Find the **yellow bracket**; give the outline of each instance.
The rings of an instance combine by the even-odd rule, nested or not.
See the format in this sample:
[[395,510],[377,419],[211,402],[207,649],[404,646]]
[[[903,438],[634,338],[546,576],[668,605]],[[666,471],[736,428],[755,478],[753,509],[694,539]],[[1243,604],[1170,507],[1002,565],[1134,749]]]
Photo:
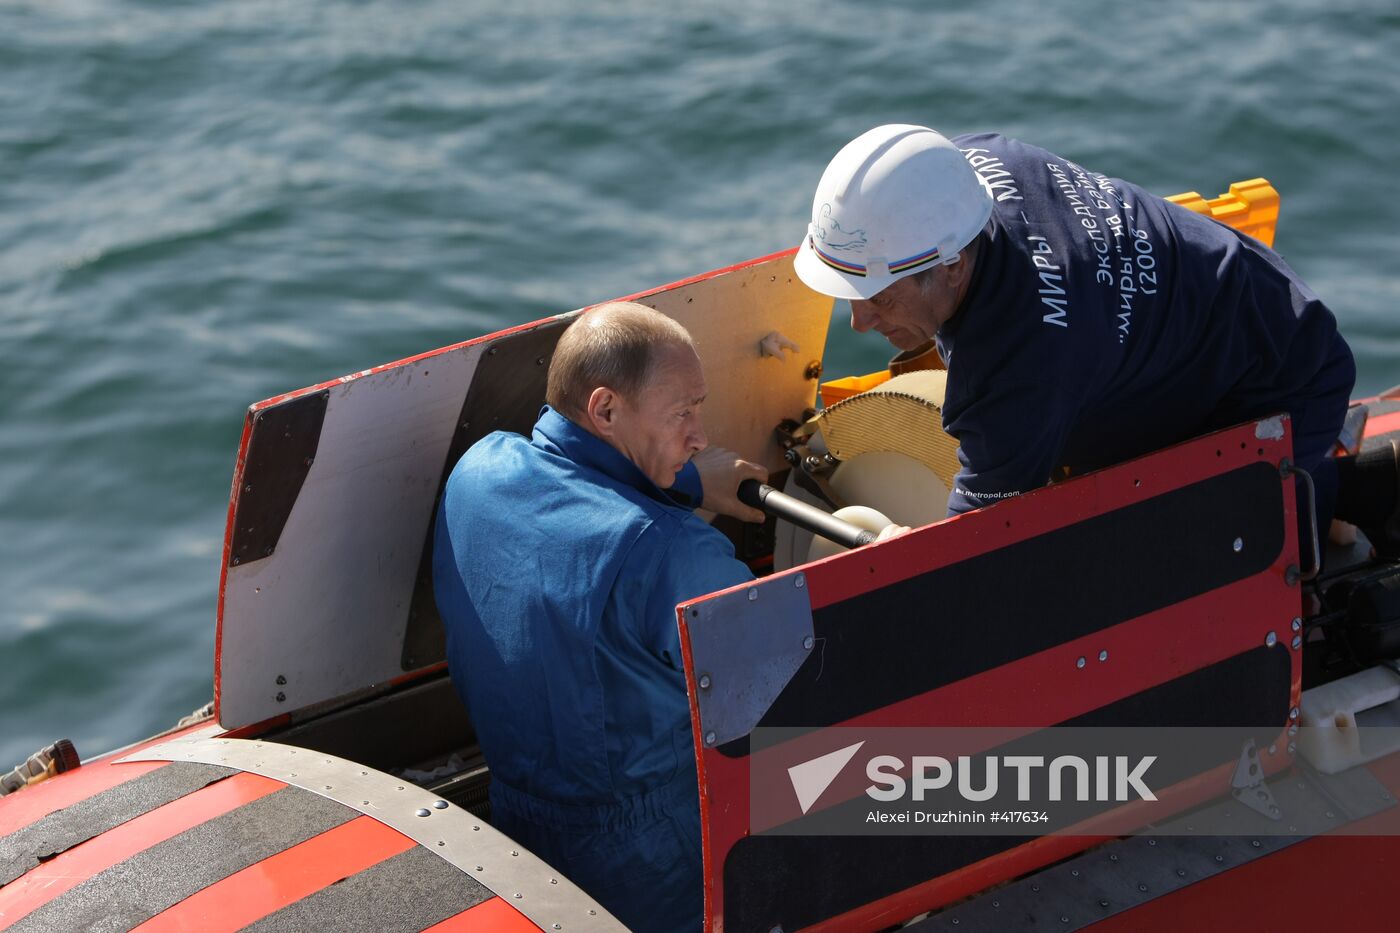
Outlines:
[[1279,194],[1268,181],[1261,177],[1231,184],[1229,191],[1209,201],[1196,192],[1188,192],[1168,197],[1168,201],[1206,215],[1256,239],[1272,247],[1279,211]]

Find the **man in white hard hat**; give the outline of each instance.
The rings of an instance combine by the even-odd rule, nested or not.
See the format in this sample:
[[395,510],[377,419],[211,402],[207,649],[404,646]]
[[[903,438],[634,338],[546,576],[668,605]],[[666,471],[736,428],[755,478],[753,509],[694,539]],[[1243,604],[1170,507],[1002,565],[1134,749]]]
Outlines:
[[1367,526],[1382,526],[1397,506],[1395,457],[1390,451],[1346,460],[1339,498],[1338,465],[1328,454],[1339,436],[1355,377],[1354,361],[1332,314],[1275,252],[1249,237],[1116,178],[1105,177],[1042,149],[991,133],[947,138],[924,126],[891,125],[874,128],[846,145],[829,164],[816,190],[811,223],[796,259],[796,272],[815,291],[851,301],[851,326],[860,333],[874,328],[902,351],[934,340],[949,369],[943,427],[959,440],[961,465],[947,506],[954,515],[1042,486],[1062,467],[1079,474],[1223,427],[1281,411],[1290,413],[1296,462],[1316,478],[1320,522],[1334,515]]

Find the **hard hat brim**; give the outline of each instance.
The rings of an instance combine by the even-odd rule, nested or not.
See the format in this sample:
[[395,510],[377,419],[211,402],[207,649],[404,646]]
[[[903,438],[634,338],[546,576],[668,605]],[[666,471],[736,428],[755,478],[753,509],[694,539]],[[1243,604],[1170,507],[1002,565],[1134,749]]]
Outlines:
[[894,282],[899,277],[888,273],[876,275],[854,276],[838,271],[822,261],[811,247],[810,239],[804,239],[794,260],[794,268],[801,280],[811,289],[834,298],[850,300],[863,300],[871,298]]

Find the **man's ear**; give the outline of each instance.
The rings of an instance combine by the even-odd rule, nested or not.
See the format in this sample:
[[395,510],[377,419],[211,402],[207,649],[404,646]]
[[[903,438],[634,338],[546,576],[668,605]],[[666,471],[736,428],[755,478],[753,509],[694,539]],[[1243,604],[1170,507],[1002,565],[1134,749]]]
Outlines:
[[605,386],[599,386],[592,391],[585,407],[585,415],[594,434],[604,438],[611,438],[615,432],[620,399],[616,392]]

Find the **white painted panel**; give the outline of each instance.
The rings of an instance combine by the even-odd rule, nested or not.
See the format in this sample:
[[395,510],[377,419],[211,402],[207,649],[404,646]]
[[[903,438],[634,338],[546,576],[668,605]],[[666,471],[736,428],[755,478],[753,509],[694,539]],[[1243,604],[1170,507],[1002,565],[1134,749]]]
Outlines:
[[[259,722],[398,678],[409,607],[447,453],[467,390],[490,337],[472,343],[376,372],[357,374],[331,387],[316,456],[272,555],[228,568],[222,600],[222,629],[217,673],[220,720],[227,729]],[[818,382],[804,375],[809,363],[821,359],[832,301],[809,291],[795,277],[789,255],[647,294],[638,300],[679,320],[695,337],[710,387],[704,418],[711,441],[778,470],[786,467],[772,430],[784,418],[797,418],[814,403]],[[800,351],[781,360],[759,354],[760,340],[777,330],[799,345]]]
[[476,344],[354,378],[331,388],[316,457],[271,557],[228,568],[225,586],[219,673],[220,721],[229,728],[260,721],[401,676],[399,663],[420,557],[456,420],[484,344]]

